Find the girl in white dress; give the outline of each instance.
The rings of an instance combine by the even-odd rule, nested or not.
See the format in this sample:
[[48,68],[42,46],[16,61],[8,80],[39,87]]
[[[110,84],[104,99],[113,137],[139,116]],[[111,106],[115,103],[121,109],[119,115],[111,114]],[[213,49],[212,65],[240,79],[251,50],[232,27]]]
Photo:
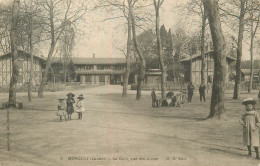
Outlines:
[[58,110],[56,114],[58,116],[60,116],[60,123],[62,121],[62,117],[64,117],[65,121],[67,120],[67,116],[66,107],[65,99],[63,98],[59,98],[61,99],[57,99],[59,100],[58,109]]
[[85,112],[84,103],[83,98],[84,100],[83,94],[79,95],[78,99],[77,97],[78,100],[76,104],[76,108],[75,112],[79,113],[78,114],[78,119],[82,119],[82,112]]

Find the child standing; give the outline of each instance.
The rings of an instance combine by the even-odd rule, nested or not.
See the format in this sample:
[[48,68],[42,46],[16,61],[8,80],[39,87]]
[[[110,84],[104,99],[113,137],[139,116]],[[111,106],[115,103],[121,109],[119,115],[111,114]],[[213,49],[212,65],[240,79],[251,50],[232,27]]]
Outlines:
[[68,115],[68,119],[71,120],[71,115],[74,111],[74,109],[73,105],[75,102],[74,98],[72,97],[76,96],[74,94],[70,92],[70,93],[67,94],[67,98],[68,97],[66,101],[67,106],[67,110],[66,110]]
[[82,119],[82,112],[85,112],[84,103],[83,98],[84,100],[83,94],[79,95],[80,96],[76,99],[78,99],[76,106],[76,108],[75,112],[79,113],[78,114],[78,119]]
[[255,150],[256,154],[256,159],[259,159],[258,147],[259,145],[259,134],[260,120],[258,112],[255,110],[255,106],[256,102],[254,99],[250,98],[248,98],[241,103],[246,106],[246,111],[242,114],[242,118],[243,132],[243,141],[245,146],[246,144],[248,149],[248,153],[247,157],[251,157],[251,146],[253,146]]
[[59,98],[61,99],[57,99],[59,100],[58,109],[57,113],[55,114],[58,116],[60,116],[60,123],[62,120],[63,115],[66,122],[67,118],[67,112],[64,110],[66,110],[66,106],[65,99],[63,98]]

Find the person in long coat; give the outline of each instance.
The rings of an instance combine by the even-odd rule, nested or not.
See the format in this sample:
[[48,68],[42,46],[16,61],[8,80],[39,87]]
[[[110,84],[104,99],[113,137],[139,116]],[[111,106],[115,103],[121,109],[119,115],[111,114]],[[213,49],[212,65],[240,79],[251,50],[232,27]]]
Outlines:
[[156,97],[155,88],[153,88],[151,93],[152,101],[152,107],[156,107]]
[[193,84],[191,83],[193,82],[190,82],[187,87],[188,93],[188,102],[191,102],[192,101],[193,93],[193,92],[195,88]]
[[246,145],[248,149],[248,157],[251,157],[251,147],[253,146],[255,150],[256,154],[256,158],[259,159],[259,154],[258,150],[259,144],[259,134],[260,120],[258,112],[255,110],[255,106],[256,102],[254,99],[250,98],[243,101],[242,104],[246,106],[246,111],[243,113],[241,118],[243,127],[243,141],[244,145]]
[[67,94],[67,98],[68,97],[66,101],[67,107],[67,111],[66,109],[68,116],[68,120],[71,120],[71,115],[74,111],[74,109],[73,105],[75,102],[74,98],[72,97],[76,96],[74,94],[70,92],[70,93]]

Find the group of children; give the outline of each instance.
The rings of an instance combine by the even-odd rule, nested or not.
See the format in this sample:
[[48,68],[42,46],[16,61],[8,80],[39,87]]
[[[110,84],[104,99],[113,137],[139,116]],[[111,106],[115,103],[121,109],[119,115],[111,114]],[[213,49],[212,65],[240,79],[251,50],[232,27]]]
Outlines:
[[156,95],[155,89],[154,87],[151,93],[152,101],[152,107],[170,106],[179,107],[187,101],[187,95],[186,91],[183,91],[183,90],[176,93],[175,93],[172,91],[171,91],[166,94],[166,100],[162,100],[161,95],[157,94]]
[[81,94],[77,97],[78,101],[77,101],[75,109],[74,108],[74,104],[75,102],[74,97],[75,95],[71,92],[67,94],[67,98],[65,103],[65,98],[61,98],[57,100],[59,100],[58,109],[56,115],[60,117],[60,121],[62,121],[62,117],[64,117],[65,121],[67,120],[71,120],[71,116],[74,111],[77,113],[78,113],[78,119],[82,119],[82,113],[85,112],[84,102],[83,99],[84,99],[83,94]]

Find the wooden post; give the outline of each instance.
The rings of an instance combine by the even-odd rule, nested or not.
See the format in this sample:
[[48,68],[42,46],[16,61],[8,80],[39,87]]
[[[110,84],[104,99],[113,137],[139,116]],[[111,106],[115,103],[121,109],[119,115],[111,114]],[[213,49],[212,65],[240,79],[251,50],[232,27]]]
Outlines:
[[7,109],[7,151],[10,151],[10,127],[9,114],[9,109]]

